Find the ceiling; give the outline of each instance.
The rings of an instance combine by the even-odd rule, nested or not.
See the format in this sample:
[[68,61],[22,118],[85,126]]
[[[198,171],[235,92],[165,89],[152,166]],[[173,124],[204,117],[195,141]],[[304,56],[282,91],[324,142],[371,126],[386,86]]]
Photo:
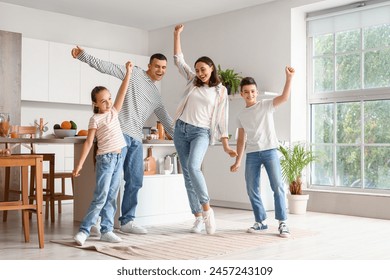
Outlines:
[[105,22],[147,30],[152,30],[174,25],[178,23],[191,21],[202,18],[233,11],[274,1],[276,0],[53,0],[0,0],[2,2],[43,10],[65,14]]

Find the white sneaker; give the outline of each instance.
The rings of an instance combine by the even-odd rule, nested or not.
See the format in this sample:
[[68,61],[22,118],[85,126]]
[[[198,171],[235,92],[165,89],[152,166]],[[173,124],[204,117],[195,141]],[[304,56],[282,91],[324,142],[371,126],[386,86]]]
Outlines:
[[94,236],[99,237],[101,236],[100,229],[100,225],[94,225],[93,227],[92,225],[90,232],[90,236]]
[[193,226],[190,231],[190,232],[195,233],[201,233],[201,232],[204,228],[204,222],[203,217],[196,217],[194,224],[193,222]]
[[77,233],[74,237],[74,239],[78,245],[82,246],[85,242],[88,236],[83,232],[81,231]]
[[214,212],[212,208],[211,207],[208,211],[204,211],[203,213],[203,217],[206,229],[207,234],[214,234],[216,230],[216,224],[214,214]]
[[118,236],[112,232],[107,232],[103,234],[102,233],[100,240],[103,241],[113,243],[118,243],[122,241],[122,239]]
[[121,231],[126,233],[141,234],[147,234],[147,230],[144,228],[138,225],[136,225],[134,221],[131,221],[124,225],[121,225],[120,229]]

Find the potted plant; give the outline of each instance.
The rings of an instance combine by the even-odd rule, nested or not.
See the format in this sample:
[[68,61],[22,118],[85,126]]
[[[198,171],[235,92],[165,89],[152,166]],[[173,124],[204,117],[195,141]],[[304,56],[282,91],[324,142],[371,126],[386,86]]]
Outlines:
[[292,146],[287,147],[279,146],[279,150],[283,156],[280,161],[283,179],[289,186],[289,194],[287,194],[289,209],[290,213],[295,214],[302,214],[306,213],[307,201],[309,198],[309,194],[302,194],[302,172],[307,165],[316,160],[316,156],[312,152],[305,149],[304,145],[298,143]]
[[232,94],[233,95],[237,92],[238,92],[240,84],[242,77],[232,69],[228,69],[224,70],[221,69],[220,65],[218,65],[218,74],[222,80],[222,84],[226,87],[228,91],[228,95]]

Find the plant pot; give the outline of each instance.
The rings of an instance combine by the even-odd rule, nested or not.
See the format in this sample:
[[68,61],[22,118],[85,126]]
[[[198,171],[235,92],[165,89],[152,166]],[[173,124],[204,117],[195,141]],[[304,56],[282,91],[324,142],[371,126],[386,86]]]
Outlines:
[[292,214],[305,214],[306,212],[307,206],[307,202],[309,198],[309,196],[308,194],[302,195],[295,195],[287,194],[288,203],[289,213]]

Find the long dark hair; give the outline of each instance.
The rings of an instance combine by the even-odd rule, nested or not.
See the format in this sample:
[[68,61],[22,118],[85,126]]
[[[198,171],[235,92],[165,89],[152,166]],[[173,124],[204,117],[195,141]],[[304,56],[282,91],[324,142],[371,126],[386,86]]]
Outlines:
[[[198,62],[202,62],[213,68],[213,70],[211,74],[208,86],[212,87],[216,86],[220,83],[220,79],[219,76],[217,72],[217,68],[216,68],[214,63],[210,58],[206,56],[201,56],[203,57],[198,58],[194,64],[194,68]],[[196,76],[194,80],[194,85],[198,87],[204,86],[203,85],[204,83]]]
[[[91,92],[91,99],[93,103],[96,103],[96,95],[102,91],[103,90],[107,90],[107,88],[103,86],[96,86]],[[93,152],[93,161],[95,167],[96,165],[96,158],[98,147],[96,139],[95,139],[94,143]],[[93,111],[95,114],[99,113],[99,109],[97,106],[93,105]]]

